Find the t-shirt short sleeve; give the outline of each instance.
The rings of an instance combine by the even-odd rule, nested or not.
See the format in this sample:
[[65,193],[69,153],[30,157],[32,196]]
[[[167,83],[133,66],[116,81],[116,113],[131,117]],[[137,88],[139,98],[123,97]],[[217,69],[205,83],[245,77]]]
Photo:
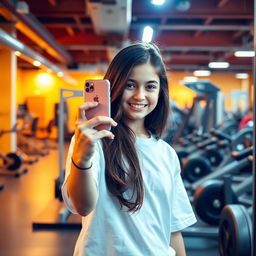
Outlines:
[[[63,184],[61,190],[62,190],[62,194],[63,200],[65,204],[70,211],[75,214],[77,214],[77,213],[69,197],[67,190],[67,180],[70,174],[71,166],[72,162],[71,161],[71,157],[73,153],[73,150],[75,141],[75,137],[73,136],[71,140],[70,144],[66,161],[65,176]],[[102,150],[101,147],[100,142],[97,142],[95,147],[95,151],[93,155],[92,161],[93,165],[92,170],[88,170],[88,171],[92,171],[95,182],[98,187],[99,180],[100,162],[100,154]]]
[[172,200],[171,215],[172,223],[170,229],[171,227],[171,232],[174,232],[179,231],[195,223],[196,219],[191,205],[186,191],[180,174],[181,174],[180,165],[176,152],[175,154],[175,165],[173,166],[176,166],[174,176],[174,186],[172,196]]

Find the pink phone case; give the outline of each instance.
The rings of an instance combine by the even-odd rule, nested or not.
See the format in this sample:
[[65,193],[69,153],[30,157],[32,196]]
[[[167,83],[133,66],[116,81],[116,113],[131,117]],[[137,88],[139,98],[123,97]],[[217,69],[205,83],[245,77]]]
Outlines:
[[[90,119],[96,116],[106,116],[110,117],[110,82],[107,80],[87,80],[85,81],[84,90],[84,101],[87,102],[97,102],[99,103],[97,107],[90,109],[86,112],[86,119]],[[96,127],[95,128],[95,129],[100,130],[107,129],[105,130],[110,130],[110,125],[100,125]]]

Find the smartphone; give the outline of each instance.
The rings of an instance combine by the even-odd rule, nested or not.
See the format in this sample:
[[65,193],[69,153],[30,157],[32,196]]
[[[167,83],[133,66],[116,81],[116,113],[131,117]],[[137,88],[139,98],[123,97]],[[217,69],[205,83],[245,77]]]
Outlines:
[[[90,119],[97,116],[106,116],[110,117],[111,114],[110,109],[110,83],[108,80],[104,79],[105,80],[86,80],[84,86],[84,101],[87,102],[98,102],[97,106],[86,111],[86,119]],[[107,129],[105,130],[110,130],[110,125],[104,125],[106,124],[95,127],[95,129],[100,130]]]

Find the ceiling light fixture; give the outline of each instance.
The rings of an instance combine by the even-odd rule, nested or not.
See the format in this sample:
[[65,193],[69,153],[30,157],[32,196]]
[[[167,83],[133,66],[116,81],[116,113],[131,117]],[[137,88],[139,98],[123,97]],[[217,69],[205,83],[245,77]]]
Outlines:
[[58,78],[59,77],[63,77],[64,73],[63,75],[63,71],[62,73],[61,71],[57,73]]
[[41,62],[37,60],[35,60],[34,62],[33,60],[33,65],[37,67],[41,66]]
[[165,1],[166,0],[151,0],[151,3],[155,5],[163,5]]
[[13,53],[17,56],[20,56],[21,54],[21,52],[20,51],[16,51]]
[[151,42],[153,35],[153,30],[150,26],[146,26],[143,31],[142,41],[145,42]]
[[184,82],[197,82],[198,80],[198,78],[194,76],[185,76],[183,79]]
[[227,62],[210,62],[208,65],[209,68],[227,68],[231,65]]
[[254,57],[255,55],[255,51],[237,51],[233,54],[237,57]]
[[191,5],[191,4],[190,0],[176,0],[174,4],[176,9],[179,11],[186,11],[190,9]]
[[203,77],[212,75],[211,74],[211,71],[207,70],[197,70],[192,73],[196,76],[202,77],[201,76]]
[[248,79],[249,77],[248,73],[238,73],[234,76],[238,79]]

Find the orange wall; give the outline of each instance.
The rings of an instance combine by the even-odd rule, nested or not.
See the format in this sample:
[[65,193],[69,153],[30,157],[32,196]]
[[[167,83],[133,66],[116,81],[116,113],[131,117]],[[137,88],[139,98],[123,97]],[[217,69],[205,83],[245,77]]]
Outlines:
[[[41,122],[39,122],[39,126],[43,127],[46,126],[49,120],[54,118],[54,105],[60,101],[60,88],[65,88],[77,90],[83,90],[83,83],[85,79],[92,79],[96,76],[84,73],[74,74],[70,73],[72,77],[73,77],[78,81],[78,85],[76,86],[71,85],[54,75],[41,71],[35,71],[31,70],[27,71],[23,70],[19,70],[18,74],[17,85],[17,104],[21,103],[21,104],[28,100],[33,102],[38,101],[38,104],[41,104],[41,111],[45,112],[43,117],[41,114]],[[69,109],[69,126],[71,130],[76,120],[77,109],[79,105],[83,103],[83,98],[74,98],[67,101]],[[37,110],[39,107],[34,105],[33,109]],[[42,106],[42,97],[45,100]]]
[[[170,97],[183,109],[187,103],[190,107],[195,93],[180,83],[184,78],[184,73],[180,72],[170,72],[169,75],[170,93]],[[219,73],[217,74],[213,74],[209,77],[201,79],[206,79],[211,81],[215,85],[220,88],[222,93],[225,95],[230,95],[233,90],[237,90],[248,91],[247,85],[252,81],[236,79],[234,74],[225,74]],[[227,98],[225,101],[225,109],[230,110],[231,108],[231,99]],[[186,76],[190,76],[193,74],[185,74]]]
[[[41,109],[44,113],[40,123],[41,126],[46,126],[48,121],[54,117],[54,104],[59,102],[59,92],[60,88],[66,88],[79,90],[83,90],[83,84],[85,79],[92,79],[96,76],[85,72],[77,72],[79,71],[70,72],[69,74],[78,81],[78,86],[73,86],[66,83],[61,79],[54,75],[48,74],[42,71],[24,70],[18,70],[17,75],[17,103],[24,103],[25,99],[32,98],[34,102],[38,99],[41,103]],[[184,73],[175,72],[169,72],[170,97],[182,108],[186,105],[191,106],[195,93],[181,84],[180,81],[183,80]],[[224,94],[230,94],[232,90],[245,90],[244,83],[235,78],[233,74],[213,74],[208,78],[214,84],[220,88]],[[82,97],[68,100],[69,111],[69,126],[71,130],[74,125],[78,107],[83,101]],[[226,101],[226,108],[230,109],[231,105],[230,101]],[[43,74],[47,75],[41,81],[39,77]]]

